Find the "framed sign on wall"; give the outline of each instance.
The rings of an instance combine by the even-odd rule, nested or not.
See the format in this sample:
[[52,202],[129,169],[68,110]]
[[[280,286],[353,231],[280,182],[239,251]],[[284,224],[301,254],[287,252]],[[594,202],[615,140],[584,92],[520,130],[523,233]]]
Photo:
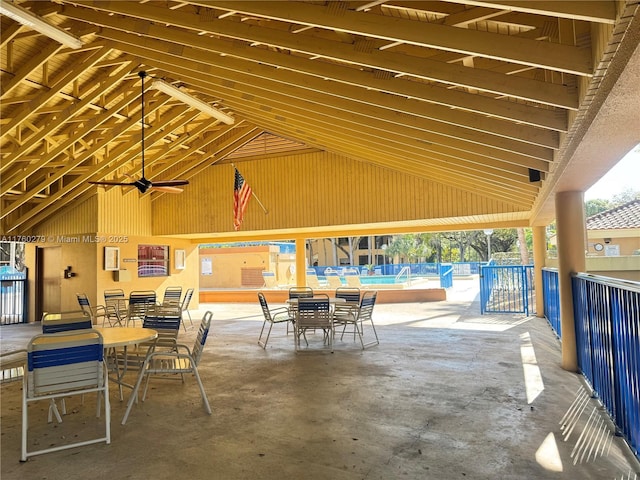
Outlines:
[[186,254],[185,250],[181,249],[176,249],[175,252],[175,269],[181,269],[179,270],[185,269],[186,255]]
[[104,269],[108,271],[118,271],[120,268],[120,247],[104,247]]

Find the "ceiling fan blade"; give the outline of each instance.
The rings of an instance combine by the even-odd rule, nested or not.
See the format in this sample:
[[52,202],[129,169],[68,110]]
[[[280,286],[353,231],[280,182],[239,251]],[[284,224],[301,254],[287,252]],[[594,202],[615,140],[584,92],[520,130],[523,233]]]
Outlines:
[[155,184],[149,189],[156,191],[166,193],[182,193],[183,189],[179,187],[169,186],[156,186]]
[[190,183],[186,180],[168,180],[166,181],[153,181],[152,184],[155,187],[173,187],[187,185]]
[[135,182],[126,182],[106,181],[90,181],[87,183],[97,185],[103,185],[122,186],[135,186]]

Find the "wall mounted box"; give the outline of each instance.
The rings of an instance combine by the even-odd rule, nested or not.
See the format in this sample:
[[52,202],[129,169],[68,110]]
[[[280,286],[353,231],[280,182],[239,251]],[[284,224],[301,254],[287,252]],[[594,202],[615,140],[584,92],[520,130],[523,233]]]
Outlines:
[[113,277],[115,282],[130,282],[132,279],[131,272],[128,270],[117,270],[113,272]]

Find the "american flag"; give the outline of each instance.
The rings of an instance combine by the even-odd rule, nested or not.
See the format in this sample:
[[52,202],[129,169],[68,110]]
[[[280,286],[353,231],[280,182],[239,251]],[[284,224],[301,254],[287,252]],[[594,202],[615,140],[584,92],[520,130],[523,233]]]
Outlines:
[[236,231],[239,230],[242,222],[244,213],[252,193],[252,189],[244,179],[237,169],[235,169],[234,198],[234,227]]

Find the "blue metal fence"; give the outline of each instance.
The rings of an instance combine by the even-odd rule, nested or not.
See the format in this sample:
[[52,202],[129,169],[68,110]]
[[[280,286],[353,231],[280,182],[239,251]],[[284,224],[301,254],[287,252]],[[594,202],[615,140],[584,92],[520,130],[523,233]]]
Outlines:
[[558,272],[556,269],[543,268],[542,273],[543,281],[544,315],[552,328],[558,337],[561,338],[561,329],[560,314]]
[[23,323],[27,322],[27,273],[16,272],[14,273],[4,273],[0,274],[0,325]]
[[572,279],[574,311],[578,360],[579,368],[610,415],[620,434],[625,438],[636,456],[640,458],[640,283],[630,282],[585,274],[577,274]]
[[486,265],[481,267],[480,274],[480,292],[481,314],[490,313],[523,313],[527,316],[535,311],[533,269],[533,265],[514,265],[508,266]]

